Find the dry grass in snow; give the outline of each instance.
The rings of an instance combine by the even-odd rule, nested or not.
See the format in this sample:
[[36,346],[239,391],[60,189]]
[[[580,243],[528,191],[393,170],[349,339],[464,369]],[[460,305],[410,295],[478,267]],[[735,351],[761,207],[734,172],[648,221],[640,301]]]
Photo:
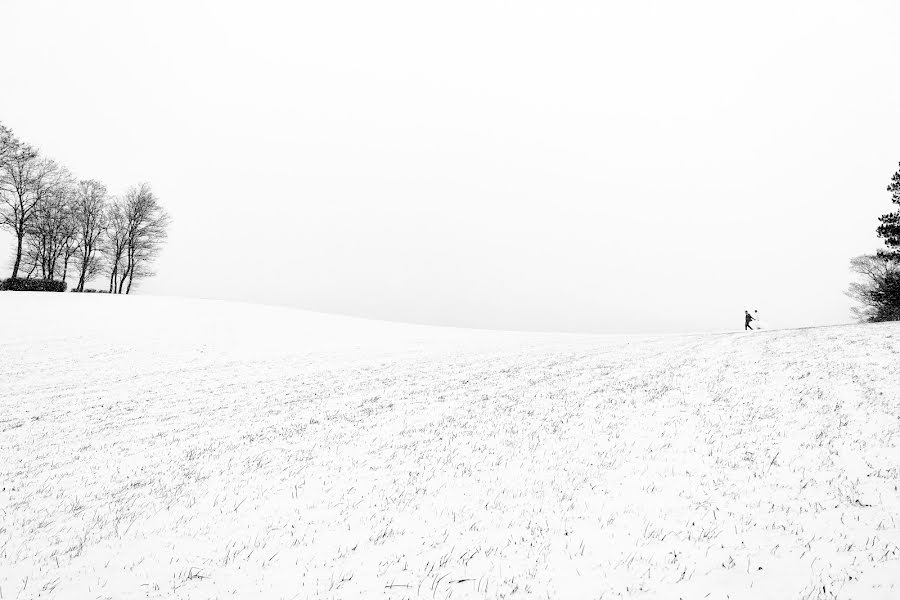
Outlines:
[[0,524],[0,598],[731,598],[900,598],[900,326],[895,324],[653,338],[513,334],[394,325],[248,305],[160,298],[0,294]]

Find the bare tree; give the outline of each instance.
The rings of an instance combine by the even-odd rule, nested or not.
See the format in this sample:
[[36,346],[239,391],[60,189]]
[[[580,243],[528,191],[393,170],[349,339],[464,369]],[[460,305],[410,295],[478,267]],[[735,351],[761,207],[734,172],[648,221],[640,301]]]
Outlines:
[[25,232],[25,246],[22,260],[30,274],[39,268],[43,279],[54,280],[60,275],[64,280],[75,232],[74,222],[72,215],[73,182],[67,171],[55,165],[48,177],[38,182],[35,189],[36,203]]
[[100,182],[93,180],[82,180],[77,184],[73,206],[73,218],[76,228],[76,237],[74,247],[74,257],[79,276],[75,291],[83,292],[86,282],[98,273],[101,267],[100,254],[101,237],[107,225],[107,209],[108,199],[107,188]]
[[851,308],[852,313],[862,322],[874,322],[900,320],[900,256],[880,250],[877,254],[859,256],[851,259],[851,270],[860,276],[860,281],[851,283],[847,295],[858,302],[860,306]]
[[21,264],[24,240],[28,228],[34,215],[35,208],[40,200],[45,181],[50,178],[53,163],[40,159],[37,150],[30,146],[16,142],[8,146],[0,159],[0,212],[0,226],[10,230],[16,238],[17,244],[12,273],[12,277],[16,279]]
[[128,220],[126,216],[124,199],[117,198],[108,206],[106,210],[102,251],[105,256],[107,269],[109,277],[109,293],[117,293],[119,273],[125,270],[123,263],[128,236]]
[[154,274],[150,268],[167,236],[167,228],[170,222],[170,218],[164,209],[160,206],[148,183],[143,183],[132,188],[127,192],[122,205],[125,223],[125,245],[123,257],[123,267],[118,273],[117,293],[130,293],[134,280],[151,276]]

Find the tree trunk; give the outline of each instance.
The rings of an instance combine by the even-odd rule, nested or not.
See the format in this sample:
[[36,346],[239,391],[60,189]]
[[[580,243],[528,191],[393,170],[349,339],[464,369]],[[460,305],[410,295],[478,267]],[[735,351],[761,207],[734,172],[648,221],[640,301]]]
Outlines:
[[91,255],[92,254],[89,249],[84,252],[83,256],[84,260],[82,262],[80,270],[78,282],[76,287],[76,291],[83,292],[86,278],[86,272],[90,263]]
[[124,284],[129,272],[129,268],[126,268],[123,272],[120,279],[118,283],[118,294],[122,294]]
[[130,294],[130,290],[132,286],[134,272],[133,268],[129,274],[127,287],[126,291],[126,295]]
[[110,278],[109,291],[110,294],[114,293],[114,285],[117,278],[118,265],[112,269]]
[[133,271],[133,267],[134,267],[132,254],[130,248],[127,253],[127,261],[125,270],[123,271],[121,279],[119,285],[119,294],[121,294],[126,280]]
[[130,247],[127,252],[127,259],[126,268],[122,275],[119,285],[119,294],[121,294],[126,280],[129,279],[134,270],[134,261],[133,254]]
[[15,260],[11,277],[14,279],[18,276],[18,272],[20,267],[22,252],[24,233],[17,235],[17,247]]

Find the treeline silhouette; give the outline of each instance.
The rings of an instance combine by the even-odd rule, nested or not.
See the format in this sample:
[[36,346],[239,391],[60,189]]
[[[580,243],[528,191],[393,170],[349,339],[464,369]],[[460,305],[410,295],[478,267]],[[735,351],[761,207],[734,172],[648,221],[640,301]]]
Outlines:
[[[166,239],[170,218],[147,183],[136,184],[120,196],[111,195],[104,184],[94,179],[77,179],[63,166],[44,156],[34,147],[18,139],[9,128],[0,123],[0,226],[14,236],[15,246],[11,277],[0,284],[0,289],[44,291],[66,291],[68,278],[77,279],[73,292],[102,291],[119,294],[131,292],[134,282],[153,275],[153,263]],[[101,276],[106,284],[102,290],[89,290],[85,285]]]

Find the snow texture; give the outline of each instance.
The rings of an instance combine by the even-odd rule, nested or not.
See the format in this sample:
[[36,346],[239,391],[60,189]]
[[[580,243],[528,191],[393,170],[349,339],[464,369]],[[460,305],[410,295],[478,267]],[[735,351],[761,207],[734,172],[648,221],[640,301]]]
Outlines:
[[408,326],[227,302],[98,295],[2,293],[0,349],[0,598],[22,598],[711,598],[899,598],[900,586],[900,325],[890,324],[702,335],[639,337],[526,334]]

